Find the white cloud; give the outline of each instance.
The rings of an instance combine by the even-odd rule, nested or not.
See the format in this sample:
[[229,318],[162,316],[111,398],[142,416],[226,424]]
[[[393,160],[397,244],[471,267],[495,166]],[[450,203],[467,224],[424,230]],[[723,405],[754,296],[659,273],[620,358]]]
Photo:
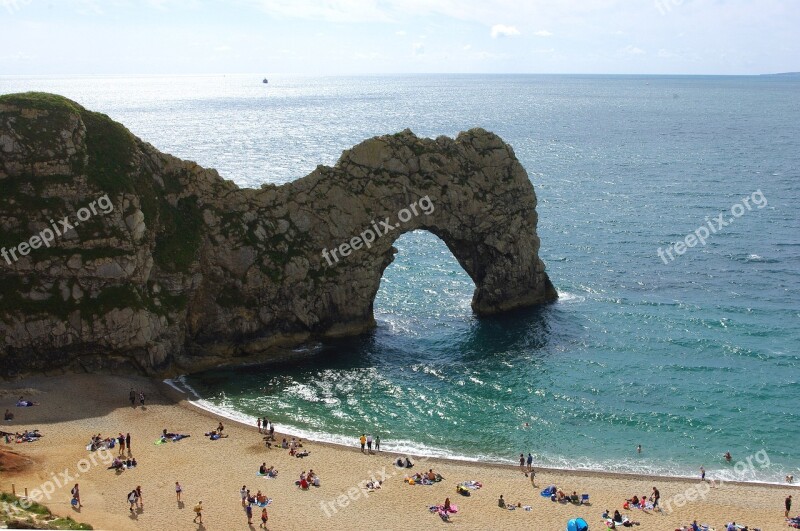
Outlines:
[[502,24],[494,24],[491,29],[491,38],[497,38],[501,36],[505,37],[516,36],[520,34],[520,32],[517,28],[513,26],[509,26]]
[[535,36],[540,37],[549,37],[553,35],[554,34],[547,30],[539,30],[534,33]]
[[642,55],[646,54],[645,50],[642,49],[632,45],[629,45],[622,49],[621,48],[621,52],[626,54],[633,55]]
[[400,36],[404,36],[406,35],[406,31],[402,30],[400,30],[395,32],[395,35]]
[[465,45],[464,44],[463,49],[464,51],[468,51],[473,47],[469,44]]
[[417,56],[426,54],[425,53],[425,48],[423,43],[421,42],[416,42],[412,44],[413,55]]

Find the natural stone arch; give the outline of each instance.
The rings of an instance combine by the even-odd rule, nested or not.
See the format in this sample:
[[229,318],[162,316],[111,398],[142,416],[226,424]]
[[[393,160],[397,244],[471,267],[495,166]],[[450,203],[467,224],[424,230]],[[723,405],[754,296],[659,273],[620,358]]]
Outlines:
[[[0,96],[0,232],[4,249],[49,228],[48,220],[64,218],[104,196],[115,208],[62,235],[47,249],[11,255],[0,271],[0,376],[67,366],[93,370],[104,367],[132,367],[145,371],[186,371],[229,362],[234,358],[273,359],[276,346],[294,346],[311,339],[360,333],[374,326],[373,304],[383,272],[393,259],[395,239],[407,231],[424,228],[441,238],[476,285],[471,307],[483,315],[554,300],[557,295],[538,256],[536,197],[531,182],[509,146],[494,134],[475,128],[455,138],[419,139],[409,131],[370,139],[343,153],[335,167],[320,166],[308,176],[284,185],[245,190],[194,163],[163,154],[107,117],[54,94],[29,93]],[[386,218],[394,225],[399,212],[428,197],[435,210],[413,216],[366,247],[329,264],[322,251],[340,246]]]
[[[320,168],[307,177],[283,187],[287,197],[303,197],[302,190],[316,189],[314,207],[327,212],[330,223],[321,224],[327,230],[315,231],[313,238],[321,253],[309,264],[312,270],[333,281],[318,283],[319,292],[316,298],[320,322],[309,324],[324,335],[347,335],[374,326],[373,305],[384,270],[392,261],[396,250],[392,244],[401,234],[418,229],[427,230],[441,239],[476,285],[471,306],[477,314],[490,314],[554,300],[557,295],[538,256],[536,197],[532,184],[510,147],[494,134],[477,129],[460,134],[456,140],[441,136],[435,140],[418,138],[409,131],[366,141],[345,152],[334,168]],[[331,257],[331,250],[358,238],[370,238],[366,231],[376,232],[376,226],[385,233],[369,245],[337,259]],[[400,212],[412,213],[404,222],[398,219]],[[314,219],[315,212],[306,209],[305,215]]]

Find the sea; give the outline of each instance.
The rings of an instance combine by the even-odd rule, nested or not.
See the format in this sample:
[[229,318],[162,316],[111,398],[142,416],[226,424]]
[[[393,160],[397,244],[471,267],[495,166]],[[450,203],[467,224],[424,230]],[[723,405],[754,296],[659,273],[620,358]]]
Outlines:
[[0,94],[33,90],[59,93],[111,117],[160,150],[211,167],[243,187],[286,183],[310,173],[318,164],[334,165],[342,151],[369,137],[409,129],[421,136],[453,135],[476,126],[491,130],[508,142],[527,171],[538,196],[540,255],[560,296],[554,304],[479,319],[469,308],[474,285],[441,240],[427,232],[409,232],[396,239],[397,257],[385,272],[375,303],[376,330],[359,337],[303,346],[296,361],[210,370],[170,381],[203,407],[255,425],[255,417],[267,416],[279,429],[305,438],[355,445],[362,432],[380,436],[384,450],[485,462],[515,463],[520,453],[532,452],[537,466],[695,477],[702,465],[710,478],[781,483],[788,473],[800,478],[800,215],[800,79],[783,77],[536,75],[426,75],[315,77],[261,74],[166,77],[0,77]]

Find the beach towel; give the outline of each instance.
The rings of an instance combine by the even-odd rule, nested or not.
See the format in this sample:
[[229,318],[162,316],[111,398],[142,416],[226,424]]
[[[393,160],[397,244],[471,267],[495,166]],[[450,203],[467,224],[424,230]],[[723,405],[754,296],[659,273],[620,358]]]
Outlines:
[[482,488],[482,483],[475,481],[465,481],[461,483],[459,483],[459,486],[463,486],[471,490],[476,490]]
[[265,502],[256,504],[260,507],[265,507],[269,506],[272,502],[273,501],[271,498],[267,498],[267,499]]
[[[444,505],[435,505],[433,506],[429,506],[429,511],[433,513],[434,512],[444,512]],[[451,514],[454,514],[458,512],[458,508],[455,504],[451,504],[448,512]]]
[[550,497],[555,494],[557,489],[556,486],[548,486],[548,487],[541,491],[541,496],[544,497]]

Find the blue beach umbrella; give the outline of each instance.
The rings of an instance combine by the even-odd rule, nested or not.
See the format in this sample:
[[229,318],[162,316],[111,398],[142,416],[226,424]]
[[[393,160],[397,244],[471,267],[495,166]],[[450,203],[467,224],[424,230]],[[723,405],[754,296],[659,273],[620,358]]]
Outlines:
[[588,524],[581,518],[575,518],[577,519],[572,519],[568,521],[567,526],[567,531],[588,531],[589,529]]

